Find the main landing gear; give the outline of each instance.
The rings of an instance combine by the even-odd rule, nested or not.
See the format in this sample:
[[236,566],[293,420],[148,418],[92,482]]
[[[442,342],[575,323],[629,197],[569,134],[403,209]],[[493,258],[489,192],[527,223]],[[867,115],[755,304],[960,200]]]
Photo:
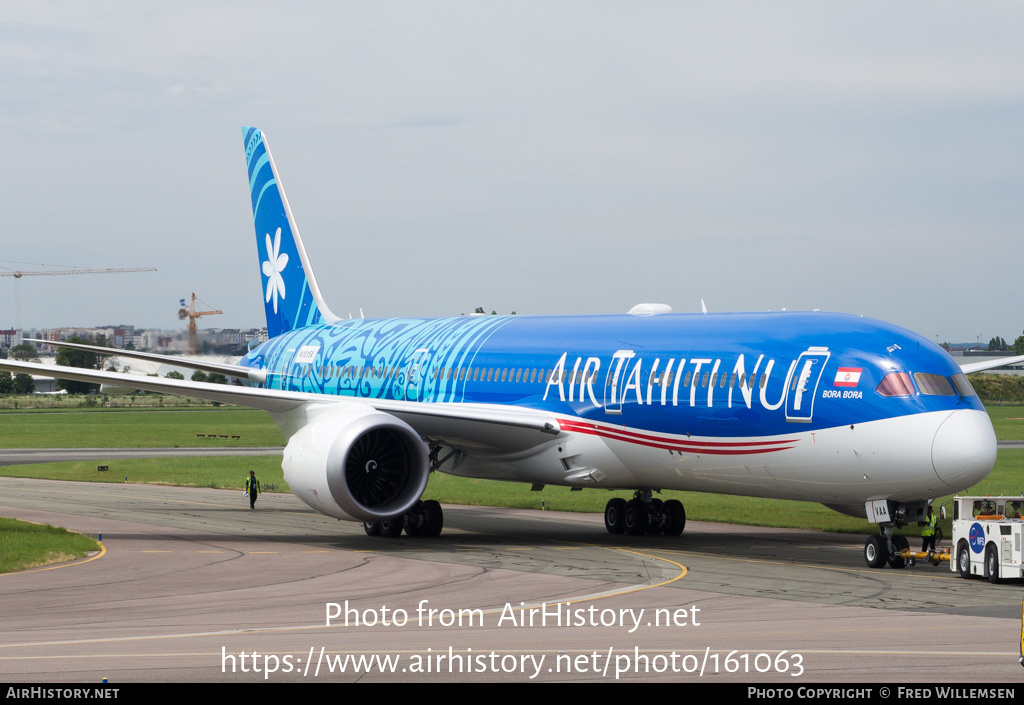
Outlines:
[[638,490],[630,501],[620,498],[613,498],[607,503],[605,511],[605,524],[609,533],[634,535],[651,534],[662,534],[670,536],[678,536],[683,532],[686,520],[685,510],[681,502],[674,500],[663,501],[652,497],[652,490]]
[[418,501],[408,514],[377,522],[364,522],[363,527],[366,534],[372,536],[399,537],[403,530],[409,536],[418,536],[431,538],[436,537],[441,533],[443,526],[443,514],[440,504],[434,500]]

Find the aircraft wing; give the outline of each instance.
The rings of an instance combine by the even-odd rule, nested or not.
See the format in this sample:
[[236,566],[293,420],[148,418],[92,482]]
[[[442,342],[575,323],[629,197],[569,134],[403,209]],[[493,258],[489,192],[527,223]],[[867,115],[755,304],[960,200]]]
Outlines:
[[1000,358],[972,363],[961,363],[960,366],[963,373],[967,374],[1024,362],[1024,355],[1020,356]]
[[398,416],[422,435],[501,451],[522,450],[539,444],[560,433],[561,428],[552,414],[527,408],[469,403],[426,403],[384,399],[359,398],[162,378],[62,366],[56,366],[0,359],[0,368],[16,373],[35,374],[99,384],[108,384],[160,393],[179,394],[279,413],[290,411],[306,404],[330,404],[369,407]]

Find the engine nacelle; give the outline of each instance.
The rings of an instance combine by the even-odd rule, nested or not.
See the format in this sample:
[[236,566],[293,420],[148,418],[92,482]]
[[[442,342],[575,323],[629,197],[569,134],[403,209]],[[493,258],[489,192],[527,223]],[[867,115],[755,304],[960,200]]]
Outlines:
[[282,463],[285,479],[293,493],[317,511],[339,519],[364,522],[376,522],[403,514],[415,505],[425,489],[429,473],[428,454],[424,443],[410,426],[394,416],[368,408],[354,408],[324,413],[294,434],[286,446]]

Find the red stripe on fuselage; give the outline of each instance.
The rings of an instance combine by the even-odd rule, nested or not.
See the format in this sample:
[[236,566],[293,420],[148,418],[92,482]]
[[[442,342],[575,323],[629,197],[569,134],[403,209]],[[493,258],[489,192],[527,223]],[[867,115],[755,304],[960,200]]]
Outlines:
[[799,439],[744,442],[688,441],[662,436],[649,435],[621,429],[602,426],[589,422],[559,418],[558,422],[562,430],[588,434],[623,441],[654,448],[682,451],[693,453],[728,455],[740,455],[769,453],[793,448]]

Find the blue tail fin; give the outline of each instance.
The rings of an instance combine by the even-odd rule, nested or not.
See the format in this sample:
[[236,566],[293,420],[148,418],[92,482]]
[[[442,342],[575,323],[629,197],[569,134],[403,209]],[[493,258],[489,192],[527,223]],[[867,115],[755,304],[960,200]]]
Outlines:
[[322,320],[338,320],[325,304],[303,246],[268,146],[261,131],[252,127],[243,127],[250,190],[263,287],[268,334],[272,338],[289,331],[318,323]]

